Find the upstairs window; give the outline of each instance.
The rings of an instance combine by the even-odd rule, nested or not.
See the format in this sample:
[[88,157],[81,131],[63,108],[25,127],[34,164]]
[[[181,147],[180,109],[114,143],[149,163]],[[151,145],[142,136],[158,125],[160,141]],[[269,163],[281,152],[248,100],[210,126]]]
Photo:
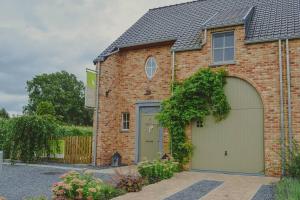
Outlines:
[[234,46],[234,32],[224,32],[222,33],[215,33],[212,35],[213,37],[212,43],[213,47],[213,64],[217,64],[230,63],[234,62],[235,47]]
[[125,131],[129,130],[129,124],[130,126],[129,122],[130,118],[130,114],[128,112],[124,112],[123,114],[122,112],[122,130],[124,131],[125,129]]
[[157,68],[157,64],[155,58],[153,57],[149,57],[146,62],[145,67],[145,72],[147,76],[147,77],[150,81],[153,77],[155,73]]

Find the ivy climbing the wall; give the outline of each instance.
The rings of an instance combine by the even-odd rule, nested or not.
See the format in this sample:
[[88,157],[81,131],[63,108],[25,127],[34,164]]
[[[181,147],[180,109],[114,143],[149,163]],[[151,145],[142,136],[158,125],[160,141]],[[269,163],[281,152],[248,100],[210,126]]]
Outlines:
[[162,103],[162,107],[161,111],[158,115],[158,119],[163,126],[168,129],[171,145],[170,145],[173,157],[182,164],[188,163],[192,156],[193,146],[187,139],[185,132],[185,127],[194,120],[198,120],[203,124],[205,117],[212,114],[218,122],[223,119],[225,119],[231,109],[224,92],[224,87],[226,83],[226,72],[223,68],[215,71],[208,68],[200,70],[196,73],[181,83],[175,83],[173,87],[173,95]]

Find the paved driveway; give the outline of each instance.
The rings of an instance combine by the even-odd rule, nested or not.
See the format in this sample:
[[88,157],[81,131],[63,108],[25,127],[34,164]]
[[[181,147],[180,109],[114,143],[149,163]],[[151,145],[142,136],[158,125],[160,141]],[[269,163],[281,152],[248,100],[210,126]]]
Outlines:
[[273,191],[270,190],[270,184],[279,180],[274,178],[259,176],[251,176],[231,175],[211,173],[189,172],[183,172],[172,178],[155,184],[144,187],[142,191],[138,193],[129,193],[123,196],[116,198],[116,200],[140,200],[144,199],[155,200],[194,200],[198,199],[205,200],[273,200]]

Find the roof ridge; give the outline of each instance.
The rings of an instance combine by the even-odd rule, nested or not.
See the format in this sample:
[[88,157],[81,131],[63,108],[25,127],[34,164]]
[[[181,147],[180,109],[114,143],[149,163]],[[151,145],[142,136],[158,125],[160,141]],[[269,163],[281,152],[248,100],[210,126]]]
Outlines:
[[181,3],[173,4],[165,6],[162,6],[154,8],[149,9],[149,11],[152,10],[156,10],[164,8],[176,6],[185,4],[189,4],[201,1],[208,1],[206,0],[194,0],[190,1]]

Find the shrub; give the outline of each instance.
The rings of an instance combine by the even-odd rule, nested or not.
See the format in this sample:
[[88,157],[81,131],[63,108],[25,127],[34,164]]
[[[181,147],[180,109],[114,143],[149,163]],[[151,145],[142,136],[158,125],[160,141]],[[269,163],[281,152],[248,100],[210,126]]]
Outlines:
[[53,117],[46,115],[42,116],[34,115],[24,115],[24,116],[13,118],[11,123],[11,138],[10,136],[11,143],[10,147],[11,155],[11,160],[19,159],[25,162],[29,162],[37,160],[41,158],[42,156],[50,154],[49,140],[57,135],[55,134],[57,127],[56,121]]
[[4,152],[4,157],[7,158],[10,153],[11,134],[11,120],[0,118],[0,150],[3,150]]
[[54,195],[54,199],[59,200],[75,199],[78,200],[106,200],[111,199],[124,193],[122,190],[117,189],[110,185],[104,183],[99,179],[95,178],[87,173],[80,173],[73,171],[61,176],[62,181],[54,184],[52,190]]
[[139,175],[135,173],[130,172],[126,174],[122,173],[121,170],[115,170],[115,177],[114,175],[113,180],[115,183],[116,187],[122,190],[129,192],[136,192],[141,191],[144,184],[145,184],[145,180]]
[[299,147],[295,141],[294,142],[293,150],[292,152],[288,151],[291,153],[285,157],[288,158],[290,154],[290,158],[290,159],[286,161],[286,163],[287,175],[293,178],[298,178],[296,179],[300,180],[300,154]]
[[289,178],[284,178],[276,184],[276,200],[299,200],[300,198],[300,181],[295,179]]
[[1,118],[0,119],[0,150],[2,150],[7,137],[8,137],[8,126],[9,120]]
[[68,136],[92,136],[93,131],[92,128],[92,127],[77,126],[73,126],[61,125],[57,131],[57,133],[58,135],[63,137]]
[[158,182],[164,179],[166,179],[171,178],[174,174],[174,173],[179,171],[179,163],[173,161],[155,160],[153,161],[149,161],[141,162],[138,166],[138,171],[141,175],[142,177],[147,179],[148,180],[150,184]]
[[50,115],[55,116],[55,109],[52,103],[51,102],[43,101],[38,104],[36,114],[39,115]]

